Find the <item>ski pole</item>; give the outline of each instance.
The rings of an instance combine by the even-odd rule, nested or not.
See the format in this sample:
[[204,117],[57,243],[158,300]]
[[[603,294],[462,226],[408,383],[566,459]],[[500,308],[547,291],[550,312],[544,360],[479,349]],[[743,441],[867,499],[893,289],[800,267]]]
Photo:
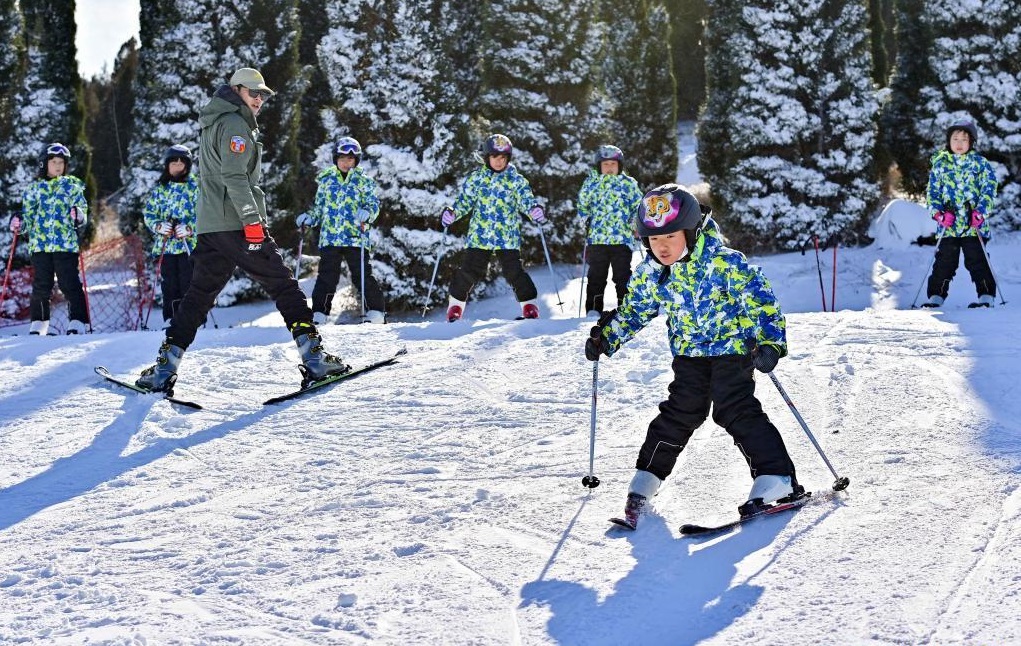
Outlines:
[[594,457],[596,422],[597,401],[598,381],[598,372],[599,360],[593,361],[592,396],[592,400],[590,422],[590,445],[589,468],[589,474],[582,479],[582,485],[590,489],[596,488],[600,483],[599,479],[594,474]]
[[422,314],[423,318],[425,317],[428,309],[432,291],[434,286],[437,275],[439,263],[446,245],[447,232],[447,228],[445,225],[443,228],[441,244],[441,249],[438,253],[437,256],[424,305]]
[[298,247],[297,256],[295,264],[294,277],[296,281],[299,276],[301,258],[302,257],[304,238],[306,227],[304,224],[300,228],[299,244]]
[[821,272],[821,266],[819,253],[818,236],[814,233],[812,237],[815,250],[815,255],[819,280],[822,303],[822,310],[823,312],[827,311],[826,301],[825,297],[823,279]]
[[922,281],[919,286],[911,305],[912,309],[916,308],[916,303],[923,286],[925,285],[926,279],[931,273],[936,261],[936,255],[938,254],[940,242],[948,229],[944,228],[937,237],[936,242],[936,249],[935,249],[932,261]]
[[831,295],[831,312],[835,312],[835,295],[837,276],[837,252],[838,242],[834,241],[833,254],[832,282]]
[[152,290],[148,308],[142,325],[142,329],[148,330],[147,325],[155,299],[156,287],[158,283],[162,264],[168,239],[168,236],[164,236],[161,246],[160,254],[157,261],[154,274]]
[[849,485],[849,479],[838,475],[819,444],[795,406],[775,375],[771,370],[769,375],[773,383],[789,407],[795,417],[833,475],[836,479],[831,488],[835,491],[845,490]]
[[6,264],[6,268],[4,276],[2,289],[0,289],[0,318],[3,314],[2,306],[6,298],[6,294],[13,260],[19,236],[15,233],[12,237],[12,242],[11,249],[8,260]]
[[563,303],[556,285],[556,280],[545,239],[545,237],[541,226],[538,226],[545,257],[551,275],[551,279],[556,293],[561,313],[563,313]]
[[80,249],[79,252],[79,266],[81,275],[83,291],[86,309],[86,315],[88,319],[89,333],[93,332],[90,300],[89,297],[87,279],[84,260],[84,250]]
[[583,314],[584,298],[584,285],[586,277],[587,263],[587,235],[583,246],[582,259],[581,284],[578,305],[578,317],[582,318]]
[[979,233],[978,238],[982,250],[985,257],[991,274],[995,283],[1001,299],[1001,305],[1005,305],[1006,303],[1000,282],[996,276],[992,266],[990,257],[986,249],[983,237]]
[[366,312],[365,281],[365,237],[366,235],[365,222],[360,225],[361,232],[360,241],[360,289],[362,309],[362,318],[364,319]]

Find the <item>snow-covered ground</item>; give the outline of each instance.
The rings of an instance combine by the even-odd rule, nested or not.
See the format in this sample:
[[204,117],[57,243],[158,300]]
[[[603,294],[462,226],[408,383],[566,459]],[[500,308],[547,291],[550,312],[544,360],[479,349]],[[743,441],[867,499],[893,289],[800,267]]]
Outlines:
[[[220,328],[203,330],[182,363],[177,396],[205,403],[207,410],[190,413],[104,383],[91,370],[98,364],[130,377],[152,362],[161,336],[153,331],[75,337],[0,336],[0,643],[65,644],[782,644],[1021,644],[1021,427],[1019,311],[1014,303],[988,310],[966,309],[975,294],[962,267],[943,311],[909,308],[934,252],[897,238],[929,225],[915,207],[898,202],[876,223],[876,245],[837,252],[835,312],[821,312],[820,275],[832,306],[833,251],[758,258],[788,314],[790,354],[775,371],[849,490],[833,493],[834,478],[768,379],[759,378],[758,395],[790,447],[802,480],[820,499],[795,513],[755,522],[732,534],[697,541],[679,536],[680,524],[730,518],[751,483],[742,459],[726,434],[710,422],[698,431],[637,533],[612,528],[606,519],[621,512],[639,443],[672,377],[663,321],[656,321],[616,356],[601,362],[594,471],[603,484],[589,491],[580,482],[588,472],[592,371],[581,350],[591,321],[576,319],[579,266],[557,266],[555,286],[544,266],[529,269],[543,294],[543,320],[513,321],[516,306],[510,294],[471,304],[462,323],[410,317],[386,326],[330,325],[322,328],[328,349],[357,365],[406,346],[407,359],[307,398],[268,408],[259,403],[298,385],[297,351],[270,304],[216,310]],[[998,236],[988,247],[1006,298],[1021,295],[1021,235]]]

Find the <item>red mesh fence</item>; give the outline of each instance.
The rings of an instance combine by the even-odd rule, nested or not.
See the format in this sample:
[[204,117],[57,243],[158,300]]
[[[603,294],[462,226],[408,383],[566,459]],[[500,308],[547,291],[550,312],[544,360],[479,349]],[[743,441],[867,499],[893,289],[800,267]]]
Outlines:
[[[93,332],[127,331],[140,329],[153,299],[153,273],[146,265],[146,255],[141,241],[135,236],[115,238],[92,246],[81,255],[84,268],[83,284],[85,288]],[[0,327],[27,324],[33,273],[30,266],[18,269],[12,269],[6,277],[7,287],[0,310]],[[55,289],[51,302],[50,332],[62,333],[66,328],[68,320],[66,303],[59,289]]]

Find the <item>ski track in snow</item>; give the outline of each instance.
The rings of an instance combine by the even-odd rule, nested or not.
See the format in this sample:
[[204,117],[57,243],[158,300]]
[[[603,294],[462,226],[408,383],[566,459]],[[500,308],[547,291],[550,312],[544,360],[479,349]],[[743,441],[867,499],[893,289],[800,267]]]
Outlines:
[[[637,532],[615,530],[606,520],[621,511],[639,445],[672,376],[663,320],[654,321],[615,357],[600,362],[595,472],[603,484],[586,490],[592,367],[580,351],[592,320],[577,320],[578,267],[558,267],[564,314],[546,296],[543,321],[511,321],[517,306],[506,292],[470,304],[466,320],[453,324],[411,315],[388,326],[324,325],[325,346],[356,366],[407,346],[399,362],[307,397],[264,408],[259,403],[298,385],[297,351],[269,304],[240,308],[236,327],[202,331],[183,361],[176,396],[205,404],[208,410],[190,411],[104,383],[91,370],[101,364],[126,377],[150,364],[161,337],[152,333],[0,338],[0,555],[0,643],[111,644],[864,644],[1001,644],[1021,642],[1021,398],[1016,397],[1019,317],[1011,306],[985,311],[963,309],[971,290],[962,269],[945,310],[907,309],[932,249],[869,249],[841,250],[837,313],[821,313],[815,255],[789,254],[760,259],[788,315],[789,353],[775,372],[849,489],[834,494],[831,475],[767,377],[758,376],[758,397],[784,436],[803,482],[820,498],[799,511],[757,521],[731,534],[692,540],[679,535],[680,524],[730,519],[750,486],[748,471],[728,435],[709,421],[694,436]],[[998,253],[996,269],[1007,293],[1021,293],[1021,254]],[[546,271],[531,268],[542,294],[553,294]],[[1021,236],[1006,242],[1021,251]]]

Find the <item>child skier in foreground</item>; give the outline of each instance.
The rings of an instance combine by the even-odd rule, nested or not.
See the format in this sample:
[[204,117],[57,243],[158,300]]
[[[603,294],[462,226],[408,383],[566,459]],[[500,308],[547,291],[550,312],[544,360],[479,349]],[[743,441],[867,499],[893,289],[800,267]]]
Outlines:
[[768,374],[786,352],[785,321],[766,278],[738,252],[724,246],[708,210],[677,184],[665,184],[644,195],[637,212],[637,232],[650,253],[634,270],[623,305],[601,317],[585,347],[586,358],[595,362],[602,355],[611,356],[664,309],[666,314],[674,377],[667,400],[660,404],[660,414],[651,422],[639,453],[626,504],[625,519],[633,530],[649,499],[657,493],[694,431],[707,419],[712,403],[713,419],[730,434],[748,463],[754,480],[747,502],[738,509],[745,516],[770,503],[804,496],[804,488],[797,484],[794,466],[778,431],[765,414],[754,394],[753,368]]

